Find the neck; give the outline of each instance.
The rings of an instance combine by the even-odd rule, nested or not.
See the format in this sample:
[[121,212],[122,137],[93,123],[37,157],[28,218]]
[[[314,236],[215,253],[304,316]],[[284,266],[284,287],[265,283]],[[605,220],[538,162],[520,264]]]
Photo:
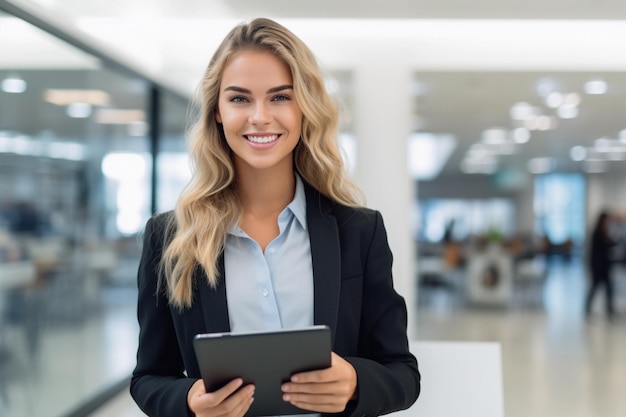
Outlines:
[[281,212],[293,199],[295,194],[295,175],[291,167],[289,171],[281,172],[238,172],[238,188],[243,207],[243,211],[251,214],[264,215],[269,215]]

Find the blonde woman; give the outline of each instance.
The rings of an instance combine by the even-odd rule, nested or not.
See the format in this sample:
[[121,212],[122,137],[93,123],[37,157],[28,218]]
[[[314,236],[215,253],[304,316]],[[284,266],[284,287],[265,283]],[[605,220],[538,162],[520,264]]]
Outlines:
[[408,351],[405,302],[393,289],[391,272],[392,258],[380,213],[360,206],[358,189],[347,179],[336,141],[338,114],[325,90],[322,76],[310,49],[288,29],[266,18],[239,25],[228,34],[212,58],[201,82],[201,116],[190,134],[190,153],[194,163],[194,176],[179,199],[173,212],[157,215],[147,223],[138,277],[138,316],[140,332],[137,364],[132,376],[131,393],[142,410],[150,416],[243,416],[254,400],[254,387],[236,379],[214,392],[205,392],[191,342],[197,333],[271,330],[325,324],[332,330],[333,349],[330,368],[298,374],[282,386],[283,400],[312,413],[341,413],[348,416],[374,416],[410,407],[420,393],[420,377],[415,357]]

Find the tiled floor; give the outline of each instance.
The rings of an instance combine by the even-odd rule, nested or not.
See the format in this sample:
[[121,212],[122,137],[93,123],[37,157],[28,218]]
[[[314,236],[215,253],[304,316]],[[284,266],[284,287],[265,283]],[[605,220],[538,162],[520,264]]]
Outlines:
[[[516,297],[512,306],[505,309],[467,307],[461,293],[440,289],[421,292],[417,318],[413,320],[419,340],[462,341],[496,341],[501,344],[504,388],[505,412],[506,417],[616,417],[625,415],[626,403],[624,392],[626,385],[626,318],[623,314],[626,310],[626,274],[620,272],[616,278],[618,286],[618,310],[623,313],[612,323],[605,321],[601,313],[601,300],[597,302],[595,316],[589,321],[585,321],[581,313],[585,287],[584,271],[579,261],[553,263],[544,286],[535,292],[531,291]],[[126,390],[91,417],[139,417],[143,415],[136,407]],[[480,384],[480,375],[476,375],[476,383]]]

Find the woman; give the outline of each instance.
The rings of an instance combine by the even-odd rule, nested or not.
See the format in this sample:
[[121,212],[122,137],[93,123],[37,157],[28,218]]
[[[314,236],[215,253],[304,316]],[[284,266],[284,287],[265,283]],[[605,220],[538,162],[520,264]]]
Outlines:
[[298,328],[322,323],[331,327],[333,343],[330,368],[297,374],[282,387],[285,401],[310,412],[365,416],[378,415],[409,407],[419,395],[420,379],[415,357],[408,352],[405,302],[393,289],[391,273],[392,258],[380,213],[358,206],[358,191],[345,175],[336,142],[337,112],[325,91],[323,81],[312,53],[294,34],[268,18],[237,26],[228,34],[209,63],[201,85],[201,116],[190,136],[190,151],[195,167],[192,180],[181,195],[173,212],[160,215],[148,221],[138,276],[140,333],[137,360],[130,391],[142,410],[152,416],[243,416],[253,401],[254,385],[243,386],[240,378],[213,392],[205,392],[192,346],[193,337],[198,333]]

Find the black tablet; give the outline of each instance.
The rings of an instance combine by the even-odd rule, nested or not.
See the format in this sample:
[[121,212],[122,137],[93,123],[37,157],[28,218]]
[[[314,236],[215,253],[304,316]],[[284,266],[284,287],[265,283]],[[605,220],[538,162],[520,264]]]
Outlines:
[[280,330],[269,332],[239,333],[219,333],[197,334],[194,339],[194,346],[200,370],[207,392],[213,392],[237,377],[243,378],[245,384],[253,383],[255,387],[254,400],[246,416],[269,416],[312,413],[298,408],[282,400],[281,384],[290,379],[291,375],[299,372],[327,368],[331,363],[331,334],[328,326],[313,326],[305,328]]

